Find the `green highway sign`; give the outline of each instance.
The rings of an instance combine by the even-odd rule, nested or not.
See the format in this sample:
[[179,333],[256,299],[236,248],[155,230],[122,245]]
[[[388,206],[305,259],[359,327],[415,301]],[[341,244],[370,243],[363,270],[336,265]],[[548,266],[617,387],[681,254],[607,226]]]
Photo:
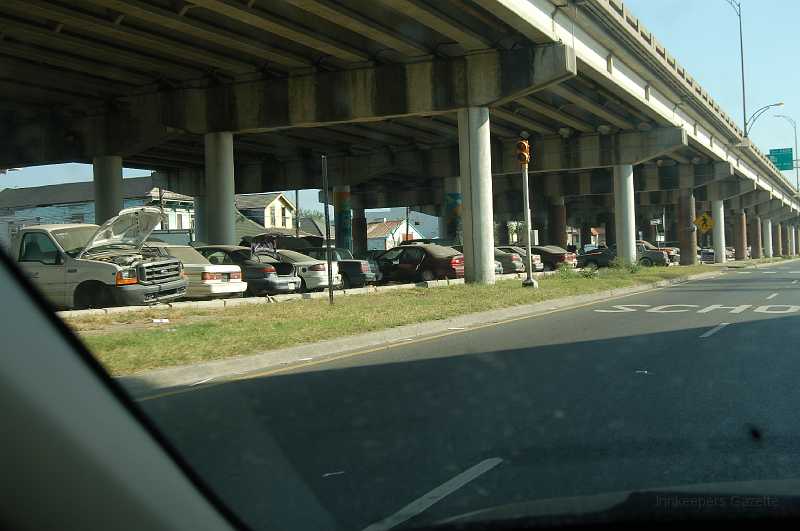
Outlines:
[[790,170],[794,169],[794,157],[792,148],[783,148],[779,149],[771,149],[768,156],[771,161],[776,165],[779,170]]

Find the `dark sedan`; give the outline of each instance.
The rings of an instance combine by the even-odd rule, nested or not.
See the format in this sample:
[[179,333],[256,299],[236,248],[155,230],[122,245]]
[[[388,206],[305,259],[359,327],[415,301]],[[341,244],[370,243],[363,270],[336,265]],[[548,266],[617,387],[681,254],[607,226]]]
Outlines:
[[427,281],[445,278],[460,278],[464,276],[464,264],[463,255],[453,248],[430,244],[419,244],[396,247],[389,250],[376,257],[379,266],[382,273],[382,281]]
[[548,245],[538,246],[531,247],[533,253],[540,255],[542,261],[544,265],[545,270],[555,270],[562,264],[566,264],[572,267],[577,267],[577,257],[575,253],[569,252],[565,249],[554,245]]
[[263,254],[253,254],[250,248],[237,246],[203,246],[195,249],[213,264],[234,264],[240,267],[244,276],[243,280],[248,284],[247,294],[253,296],[269,294],[292,293],[301,286],[301,280],[297,275],[293,264],[281,262]]
[[[608,267],[617,255],[617,248],[615,244],[609,247],[602,247],[578,256],[578,267]],[[670,263],[667,253],[664,251],[649,249],[640,243],[636,244],[637,259],[638,263],[644,266],[666,266]]]
[[[340,248],[332,248],[331,259],[338,263],[338,270],[342,278],[342,284],[345,289],[355,287],[363,287],[376,281],[376,274],[371,269],[369,262],[366,260],[355,259],[352,254],[348,249]],[[314,258],[321,260],[327,260],[326,251],[325,247],[305,248],[303,253]]]

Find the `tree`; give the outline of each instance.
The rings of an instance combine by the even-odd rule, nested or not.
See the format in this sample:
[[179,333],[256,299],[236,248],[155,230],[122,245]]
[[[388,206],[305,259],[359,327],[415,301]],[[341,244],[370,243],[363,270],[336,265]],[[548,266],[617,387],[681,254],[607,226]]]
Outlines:
[[317,210],[307,209],[302,209],[302,208],[298,210],[298,219],[305,219],[309,218],[314,220],[324,226],[324,216],[323,212]]

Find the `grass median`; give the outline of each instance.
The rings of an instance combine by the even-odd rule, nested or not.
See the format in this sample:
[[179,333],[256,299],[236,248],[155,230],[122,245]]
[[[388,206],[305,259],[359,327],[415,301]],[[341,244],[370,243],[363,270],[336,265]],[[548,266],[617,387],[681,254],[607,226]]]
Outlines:
[[[151,369],[247,355],[274,349],[425,321],[443,319],[459,315],[638,285],[715,270],[701,265],[688,267],[646,268],[633,272],[622,269],[604,269],[589,277],[579,272],[559,273],[539,280],[539,289],[522,288],[520,280],[503,280],[492,286],[456,285],[443,288],[419,288],[337,298],[332,307],[326,299],[301,300],[274,304],[245,305],[220,309],[160,310],[65,319],[67,323],[80,335],[87,346],[108,370],[115,375],[130,374]],[[152,321],[167,318],[169,323],[157,324]]]

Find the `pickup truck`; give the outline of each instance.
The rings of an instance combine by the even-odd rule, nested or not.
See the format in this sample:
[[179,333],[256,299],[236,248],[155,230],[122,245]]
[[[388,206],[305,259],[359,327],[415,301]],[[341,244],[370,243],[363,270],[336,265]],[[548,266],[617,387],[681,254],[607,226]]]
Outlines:
[[10,252],[22,270],[56,308],[79,309],[106,307],[118,305],[144,305],[173,300],[185,295],[187,284],[181,261],[173,257],[165,257],[141,250],[145,241],[161,219],[161,210],[151,207],[137,207],[123,210],[101,226],[90,224],[59,224],[37,225],[21,228],[12,241]]

